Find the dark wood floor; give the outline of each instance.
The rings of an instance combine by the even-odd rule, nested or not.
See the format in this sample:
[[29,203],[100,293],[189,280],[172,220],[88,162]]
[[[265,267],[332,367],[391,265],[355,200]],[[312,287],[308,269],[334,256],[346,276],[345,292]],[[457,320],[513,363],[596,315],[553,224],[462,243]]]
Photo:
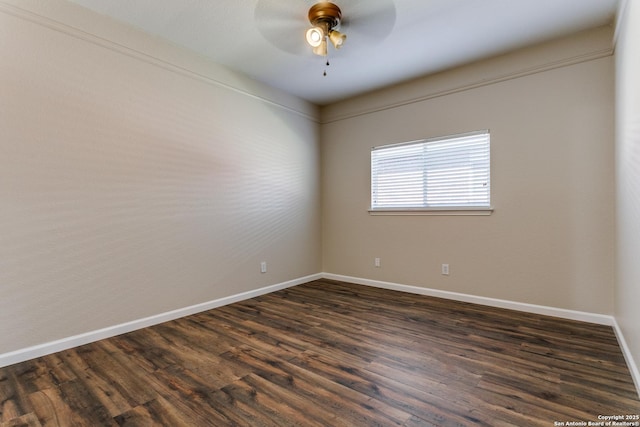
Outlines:
[[321,280],[37,359],[0,369],[0,426],[287,426],[468,426],[553,426],[555,422],[598,421],[598,415],[640,415],[640,403],[612,328],[336,282]]

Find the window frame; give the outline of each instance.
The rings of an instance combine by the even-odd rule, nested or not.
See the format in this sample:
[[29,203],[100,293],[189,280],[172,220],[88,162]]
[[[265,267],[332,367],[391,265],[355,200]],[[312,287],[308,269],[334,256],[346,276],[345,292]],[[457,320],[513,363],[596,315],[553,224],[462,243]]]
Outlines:
[[[370,215],[491,215],[494,209],[492,204],[491,183],[491,141],[489,129],[463,133],[430,138],[399,143],[376,146],[371,148],[370,155],[370,180],[369,184],[370,196],[370,202],[368,211]],[[488,152],[488,197],[489,201],[488,205],[471,205],[461,206],[457,205],[447,206],[426,206],[404,207],[373,207],[374,195],[373,153],[377,150],[396,147],[412,145],[421,146],[424,150],[429,143],[444,142],[461,138],[473,136],[487,134]]]

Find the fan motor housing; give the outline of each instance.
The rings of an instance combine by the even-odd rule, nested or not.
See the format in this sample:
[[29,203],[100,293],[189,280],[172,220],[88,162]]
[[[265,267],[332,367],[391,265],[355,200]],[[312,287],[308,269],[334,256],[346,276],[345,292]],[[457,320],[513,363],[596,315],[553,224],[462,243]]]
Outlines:
[[326,23],[329,29],[336,27],[340,22],[342,15],[340,8],[336,5],[330,2],[321,2],[314,5],[309,9],[308,16],[310,23],[315,26],[321,23]]

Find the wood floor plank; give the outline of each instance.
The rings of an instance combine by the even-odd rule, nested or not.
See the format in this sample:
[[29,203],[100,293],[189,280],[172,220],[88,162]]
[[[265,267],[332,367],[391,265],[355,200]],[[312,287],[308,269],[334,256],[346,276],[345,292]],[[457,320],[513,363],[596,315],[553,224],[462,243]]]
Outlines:
[[29,398],[33,403],[34,411],[44,427],[89,426],[112,426],[116,425],[107,411],[80,380],[74,380],[65,383],[56,388],[50,388],[30,394]]
[[158,392],[162,399],[160,402],[166,402],[174,408],[169,413],[178,414],[182,418],[192,420],[186,425],[233,425],[229,418],[219,410],[218,405],[219,401],[215,398],[216,389],[212,388],[200,377],[196,374],[179,366],[173,366],[157,371],[147,379],[148,385]]
[[29,413],[20,417],[14,418],[8,421],[0,422],[0,427],[43,427],[35,413]]
[[104,341],[90,346],[85,346],[66,352],[66,360],[69,367],[88,389],[92,392],[94,396],[112,417],[152,399],[156,395],[145,388],[141,387],[142,379],[135,370],[125,364],[119,363],[118,358],[104,350]]
[[407,377],[396,374],[388,377],[372,372],[368,367],[358,368],[344,364],[342,360],[308,352],[299,359],[291,362],[343,386],[370,397],[371,399],[399,409],[408,414],[418,415],[421,419],[444,426],[451,426],[464,425],[471,423],[478,425],[490,425],[474,418],[470,411],[473,406],[464,404],[454,411],[449,408],[450,399],[460,397],[453,390],[449,390],[445,384],[414,374],[418,381],[411,383]]
[[600,414],[640,414],[640,400],[612,328],[580,322],[333,281],[319,280],[0,369],[0,427],[103,426],[444,426],[552,426],[556,421],[595,422]]
[[[337,416],[335,417],[348,425],[378,425],[377,418],[386,420],[382,425],[399,425],[401,421],[409,417],[408,413],[380,402],[376,402],[366,395],[334,381],[324,376],[286,361],[279,361],[248,347],[243,347],[229,353],[228,357],[232,360],[251,366],[254,374],[281,387],[306,398],[307,402],[324,408]],[[378,413],[377,417],[371,416]]]
[[[17,366],[19,368],[14,371],[16,380],[25,393],[30,393],[41,389],[58,386],[64,382],[72,380],[76,378],[74,373],[64,361],[60,359],[59,354],[53,354],[46,358],[39,358],[27,361]],[[2,380],[0,377],[0,385]]]
[[27,397],[26,385],[19,381],[21,374],[28,370],[32,370],[33,363],[26,363],[18,366],[16,370],[0,370],[0,422],[12,420],[28,413],[32,412],[32,407]]
[[41,422],[42,426],[51,427],[78,425],[88,425],[81,416],[75,413],[70,406],[70,402],[66,402],[59,389],[60,388],[49,388],[29,394],[29,398],[32,402],[35,408],[35,412],[39,421]]

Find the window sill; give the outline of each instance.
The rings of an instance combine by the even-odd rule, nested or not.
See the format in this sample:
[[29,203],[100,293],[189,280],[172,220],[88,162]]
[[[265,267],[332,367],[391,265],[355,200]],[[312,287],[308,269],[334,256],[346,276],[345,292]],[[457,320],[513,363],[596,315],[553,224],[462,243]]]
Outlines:
[[369,214],[373,216],[428,216],[487,216],[493,213],[493,207],[480,208],[476,207],[471,208],[459,207],[446,207],[442,208],[418,208],[412,209],[408,208],[382,209],[368,210]]

